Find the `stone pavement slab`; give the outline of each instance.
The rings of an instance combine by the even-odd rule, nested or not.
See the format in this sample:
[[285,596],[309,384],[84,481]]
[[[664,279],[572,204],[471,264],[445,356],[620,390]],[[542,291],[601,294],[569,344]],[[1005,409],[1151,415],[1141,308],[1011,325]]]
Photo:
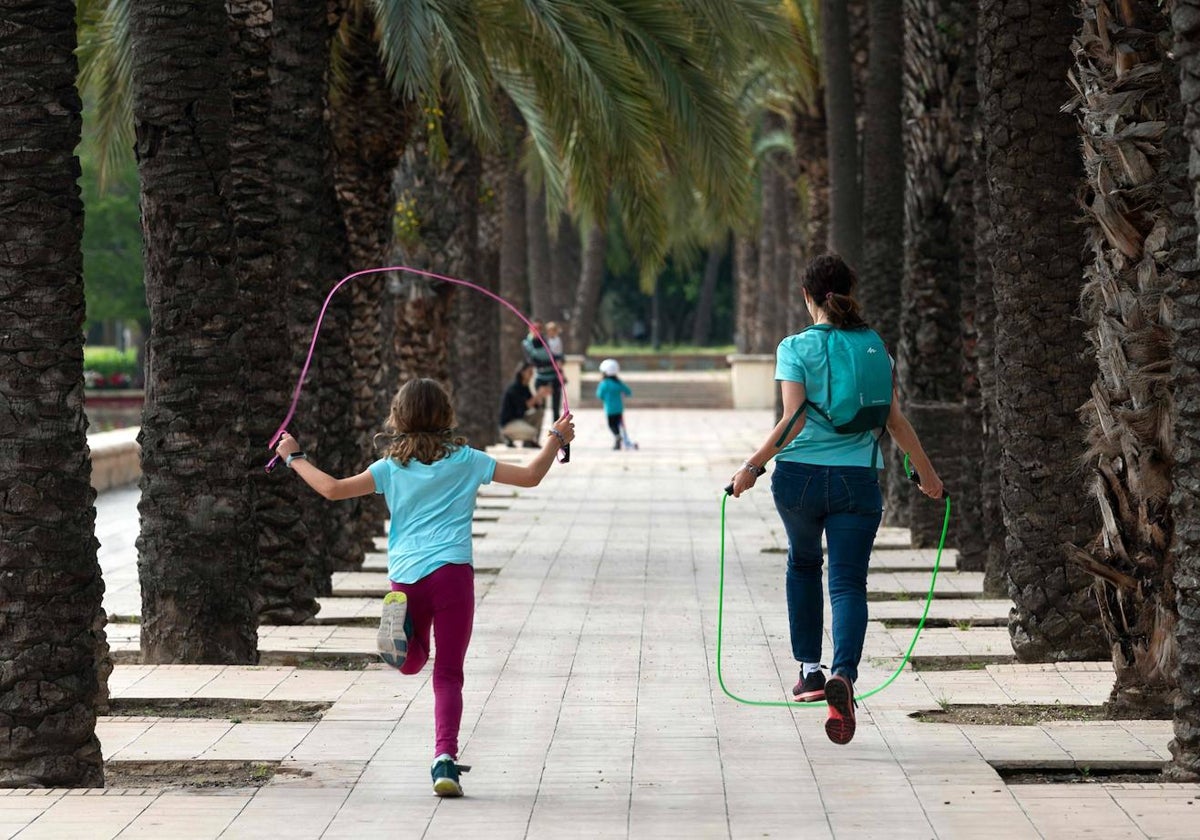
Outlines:
[[[988,762],[1037,755],[1076,763],[1121,754],[1160,758],[1168,733],[1156,721],[992,728],[918,723],[907,714],[948,702],[1103,702],[1112,672],[1104,663],[988,667],[958,671],[903,671],[890,687],[860,703],[858,737],[842,748],[824,738],[821,709],[744,707],[725,696],[715,674],[720,487],[772,422],[769,412],[637,411],[640,452],[611,452],[600,412],[581,410],[572,465],[554,468],[543,487],[517,493],[487,487],[496,520],[478,524],[477,566],[498,569],[479,602],[464,694],[462,760],[473,765],[462,801],[440,801],[428,794],[433,699],[428,673],[407,679],[376,665],[346,674],[316,670],[118,666],[112,682],[117,696],[241,696],[334,700],[322,721],[312,724],[107,719],[100,723],[106,754],[270,755],[312,775],[279,777],[258,791],[26,794],[0,791],[0,836],[39,837],[442,837],[882,837],[1194,837],[1197,785],[1006,785]],[[722,673],[728,688],[756,700],[779,701],[796,678],[788,647],[782,579],[781,530],[766,481],[729,506]],[[893,671],[912,628],[884,626],[880,618],[911,619],[928,585],[927,557],[907,550],[906,533],[882,532],[874,586],[909,597],[907,601],[874,601],[860,685],[876,685]],[[372,628],[326,626],[262,629],[263,646],[298,651],[371,651]],[[969,658],[1007,653],[1004,627],[929,627],[915,654]],[[945,622],[1003,617],[1004,606],[980,600],[978,576],[945,570],[932,613]],[[123,521],[102,526],[114,544],[111,571],[128,586],[136,514],[101,495]],[[136,625],[111,625],[119,641],[136,646]],[[346,598],[348,616],[372,615],[369,601]],[[379,557],[367,571],[378,582]]]

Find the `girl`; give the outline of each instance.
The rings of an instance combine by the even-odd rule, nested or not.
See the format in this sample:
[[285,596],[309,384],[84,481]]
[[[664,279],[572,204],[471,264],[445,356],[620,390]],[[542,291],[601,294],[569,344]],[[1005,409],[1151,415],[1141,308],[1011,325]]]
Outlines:
[[632,396],[632,391],[619,377],[620,366],[616,360],[611,358],[601,361],[599,368],[603,376],[597,387],[596,397],[602,401],[609,428],[614,436],[613,450],[619,450],[622,444],[623,406],[623,396]]
[[[815,327],[786,338],[778,345],[776,379],[780,380],[784,405],[783,417],[767,439],[734,476],[732,491],[735,497],[753,486],[772,456],[778,463],[772,477],[772,493],[789,541],[786,589],[793,657],[801,664],[800,678],[792,693],[797,701],[825,700],[828,706],[827,735],[835,744],[849,743],[855,732],[853,689],[861,656],[867,621],[866,576],[871,549],[881,519],[882,501],[875,464],[878,442],[873,432],[839,434],[818,408],[830,405],[831,384],[840,372],[830,369],[827,342],[828,330],[867,330],[853,292],[857,280],[852,270],[837,256],[828,255],[816,258],[807,268],[802,283],[805,302]],[[943,485],[901,409],[894,388],[885,426],[895,441],[908,455],[921,480],[920,490],[933,499],[941,497]],[[820,669],[823,619],[821,532],[825,533],[828,546],[834,656],[828,683]],[[789,432],[789,420],[805,405],[819,410],[804,411]]]
[[462,796],[459,771],[467,769],[456,764],[462,708],[463,665],[473,625],[474,602],[471,527],[478,486],[494,481],[520,487],[537,487],[550,468],[557,450],[574,438],[573,418],[567,413],[554,424],[541,451],[527,466],[499,463],[483,452],[467,447],[463,438],[452,435],[456,421],[449,395],[437,381],[421,378],[404,384],[393,400],[384,433],[375,437],[385,456],[357,475],[337,480],[309,462],[295,439],[284,432],[275,451],[304,481],[328,500],[342,500],[374,493],[385,495],[391,518],[388,548],[388,574],[392,591],[385,600],[378,641],[382,658],[405,674],[417,674],[429,659],[431,626],[437,646],[433,675],[436,735],[435,759],[431,769],[434,792],[440,796]]

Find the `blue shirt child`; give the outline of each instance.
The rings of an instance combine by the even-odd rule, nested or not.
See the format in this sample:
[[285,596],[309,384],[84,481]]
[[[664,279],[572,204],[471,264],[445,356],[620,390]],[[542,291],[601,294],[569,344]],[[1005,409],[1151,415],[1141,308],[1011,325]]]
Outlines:
[[397,583],[414,583],[446,564],[472,564],[471,525],[479,486],[492,482],[496,461],[484,453],[463,445],[444,458],[427,465],[413,458],[406,467],[392,458],[383,458],[371,464],[368,468],[374,478],[376,493],[384,495],[391,515],[388,543],[388,578]]
[[596,397],[602,401],[606,415],[614,415],[623,414],[623,396],[632,396],[632,390],[622,381],[618,377],[605,375],[597,386]]

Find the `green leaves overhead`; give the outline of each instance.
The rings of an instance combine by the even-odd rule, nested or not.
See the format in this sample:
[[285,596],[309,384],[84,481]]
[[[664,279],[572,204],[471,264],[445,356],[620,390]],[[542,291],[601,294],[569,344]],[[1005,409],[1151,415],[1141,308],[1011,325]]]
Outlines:
[[[674,212],[666,205],[672,196],[686,195],[708,218],[732,225],[744,216],[750,189],[750,133],[736,98],[746,66],[753,61],[788,61],[793,54],[796,23],[783,14],[791,2],[776,0],[348,0],[345,20],[368,14],[390,85],[400,97],[426,105],[452,101],[462,112],[479,142],[488,146],[498,135],[497,96],[510,96],[529,127],[527,162],[546,185],[550,214],[566,209],[585,219],[606,220],[609,199],[615,200],[635,253],[648,275],[656,271],[667,249]],[[94,97],[101,120],[98,133],[105,160],[111,162],[130,150],[128,0],[80,0],[82,85]],[[332,64],[335,80],[339,70],[336,46]]]

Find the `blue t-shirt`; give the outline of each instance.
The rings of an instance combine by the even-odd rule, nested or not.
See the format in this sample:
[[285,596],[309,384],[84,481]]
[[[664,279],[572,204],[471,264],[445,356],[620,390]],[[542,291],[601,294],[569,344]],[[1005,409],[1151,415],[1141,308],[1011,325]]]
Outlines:
[[496,461],[483,452],[464,446],[428,466],[413,458],[406,467],[393,459],[385,458],[372,463],[369,468],[375,483],[376,493],[384,495],[390,512],[390,528],[388,542],[388,578],[399,583],[414,583],[446,564],[470,564],[472,560],[471,526],[478,486],[492,482]]
[[623,414],[623,396],[632,396],[632,391],[624,382],[615,377],[604,376],[597,386],[596,395],[602,402],[606,415]]
[[[839,434],[817,411],[807,410],[804,428],[788,445],[775,456],[777,460],[828,466],[842,466],[883,467],[883,456],[877,453],[876,435],[869,431],[857,434]],[[829,404],[829,381],[828,358],[825,346],[827,332],[820,330],[806,330],[781,340],[777,350],[775,379],[804,384],[807,401],[823,408]]]

